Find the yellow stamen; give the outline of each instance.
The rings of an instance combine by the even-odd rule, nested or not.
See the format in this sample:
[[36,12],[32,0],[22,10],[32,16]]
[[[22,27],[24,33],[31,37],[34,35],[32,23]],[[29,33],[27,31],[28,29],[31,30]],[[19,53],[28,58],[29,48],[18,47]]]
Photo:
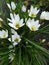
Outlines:
[[17,38],[13,41],[18,42],[19,39]]
[[20,26],[18,23],[14,26],[17,28],[21,27]]
[[16,10],[12,10],[12,13],[16,12],[14,11]]
[[32,12],[31,17],[35,17],[35,16]]
[[4,34],[3,37],[6,38],[6,34]]
[[36,27],[35,29],[35,26],[32,26],[31,29],[31,31],[35,31]]

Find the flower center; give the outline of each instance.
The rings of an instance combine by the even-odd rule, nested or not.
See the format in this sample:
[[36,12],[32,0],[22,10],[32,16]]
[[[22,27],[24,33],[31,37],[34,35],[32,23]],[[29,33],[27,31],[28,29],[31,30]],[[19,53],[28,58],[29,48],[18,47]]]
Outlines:
[[20,26],[18,22],[15,26],[17,28],[21,27]]
[[13,41],[18,42],[19,39],[17,38]]
[[16,10],[12,10],[12,13],[16,12],[14,11]]
[[31,31],[35,31],[36,27],[35,29],[35,26],[32,26],[31,29]]
[[35,17],[35,16],[32,12],[31,17]]
[[4,34],[3,37],[6,38],[6,34]]

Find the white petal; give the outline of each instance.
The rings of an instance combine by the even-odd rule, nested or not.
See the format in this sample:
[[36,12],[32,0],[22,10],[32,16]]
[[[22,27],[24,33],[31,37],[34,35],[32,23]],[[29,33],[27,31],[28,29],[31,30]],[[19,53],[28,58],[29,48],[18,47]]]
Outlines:
[[11,10],[11,8],[10,4],[7,3],[8,8]]
[[9,54],[10,63],[11,62],[12,62],[14,58],[14,54]]
[[12,34],[17,34],[17,32],[13,29],[11,29]]
[[33,6],[31,6],[30,11],[31,13],[33,10]]
[[14,17],[12,13],[10,13],[10,15],[11,19],[7,18],[7,20],[13,23],[15,21]]
[[17,30],[18,28],[15,27],[12,23],[8,23],[9,25],[10,26],[15,29]]
[[12,22],[12,20],[8,18],[6,19],[11,22]]
[[23,19],[20,20],[20,25],[21,27],[25,25],[25,23],[23,23]]
[[21,21],[20,20],[19,14],[15,15],[17,14],[14,14],[15,21],[17,22]]
[[12,13],[10,13],[10,16],[13,21],[14,17]]
[[20,20],[21,24],[23,23],[23,19]]
[[26,23],[27,26],[30,26],[31,20],[30,18],[29,18]]
[[16,6],[14,2],[11,2],[12,11],[13,10],[17,9],[16,8]]
[[11,38],[8,38],[9,41],[11,41]]
[[24,4],[22,7],[22,11],[25,12],[26,12],[26,6]]
[[16,42],[13,43],[14,47],[15,46],[19,44]]
[[8,48],[10,49],[14,47],[12,46],[11,44]]
[[39,8],[37,11],[37,14],[40,10]]

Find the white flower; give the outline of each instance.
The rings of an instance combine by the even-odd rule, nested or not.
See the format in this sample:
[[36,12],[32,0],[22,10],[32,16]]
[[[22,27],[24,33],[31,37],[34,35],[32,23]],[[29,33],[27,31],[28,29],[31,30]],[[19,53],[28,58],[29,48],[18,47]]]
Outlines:
[[8,26],[10,26],[17,30],[18,29],[24,25],[23,20],[22,18],[21,20],[19,14],[15,15],[17,14],[14,14],[10,13],[10,15],[11,19],[8,18],[8,21],[12,22],[8,24],[10,25]]
[[18,33],[16,31],[12,30],[13,35],[12,36],[12,40],[14,43],[13,44],[14,46],[18,44],[21,40],[20,34],[19,36]]
[[36,16],[40,10],[39,9],[38,10],[36,6],[34,9],[32,5],[29,11],[28,9],[29,16],[32,17],[36,17]]
[[22,11],[25,12],[26,12],[26,6],[24,4],[22,7]]
[[14,10],[16,9],[16,4],[13,2],[11,2],[11,6],[8,2],[7,5],[11,12],[11,9]]
[[35,31],[39,29],[40,26],[39,21],[39,20],[34,21],[34,19],[30,20],[32,19],[29,18],[26,23],[26,24],[29,28],[31,31]]
[[9,55],[10,62],[12,62],[15,56],[14,52],[12,55],[12,53],[10,54]]
[[[12,38],[13,46],[17,45],[21,40],[20,34],[19,36],[18,33],[14,30],[12,29],[11,31],[13,35],[12,34]],[[11,41],[10,38],[9,41]]]
[[49,20],[49,12],[43,11],[40,16],[40,20],[41,19]]
[[0,38],[7,38],[8,36],[8,31],[6,30],[7,31],[2,30],[1,32],[0,30]]
[[[10,44],[8,48],[10,49],[13,48],[12,44],[11,46]],[[10,41],[11,41],[11,40],[10,39]]]

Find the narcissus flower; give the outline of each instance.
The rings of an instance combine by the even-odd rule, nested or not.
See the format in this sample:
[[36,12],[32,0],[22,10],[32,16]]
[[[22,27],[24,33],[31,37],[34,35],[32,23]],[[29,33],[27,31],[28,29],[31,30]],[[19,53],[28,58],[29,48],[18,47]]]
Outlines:
[[26,12],[26,8],[27,9],[25,5],[22,6],[22,11],[25,12]]
[[26,24],[29,28],[31,31],[35,31],[39,29],[40,26],[39,21],[40,20],[36,20],[36,22],[33,18],[32,20],[29,18],[26,23]]
[[36,6],[34,9],[32,5],[29,11],[28,9],[29,16],[32,17],[36,17],[36,16],[40,10],[39,9],[38,10]]
[[16,8],[16,4],[13,2],[11,2],[11,6],[8,2],[7,5],[10,10],[11,12],[11,10],[15,10]]
[[7,38],[8,36],[8,31],[6,30],[7,31],[2,30],[1,32],[0,30],[0,38]]
[[24,26],[23,19],[20,19],[20,17],[18,13],[17,15],[15,14],[10,13],[10,15],[11,19],[8,18],[8,21],[12,22],[8,24],[10,25],[8,26],[10,26],[17,30],[18,29],[23,26]]
[[40,16],[40,19],[47,20],[49,20],[49,12],[43,11]]

